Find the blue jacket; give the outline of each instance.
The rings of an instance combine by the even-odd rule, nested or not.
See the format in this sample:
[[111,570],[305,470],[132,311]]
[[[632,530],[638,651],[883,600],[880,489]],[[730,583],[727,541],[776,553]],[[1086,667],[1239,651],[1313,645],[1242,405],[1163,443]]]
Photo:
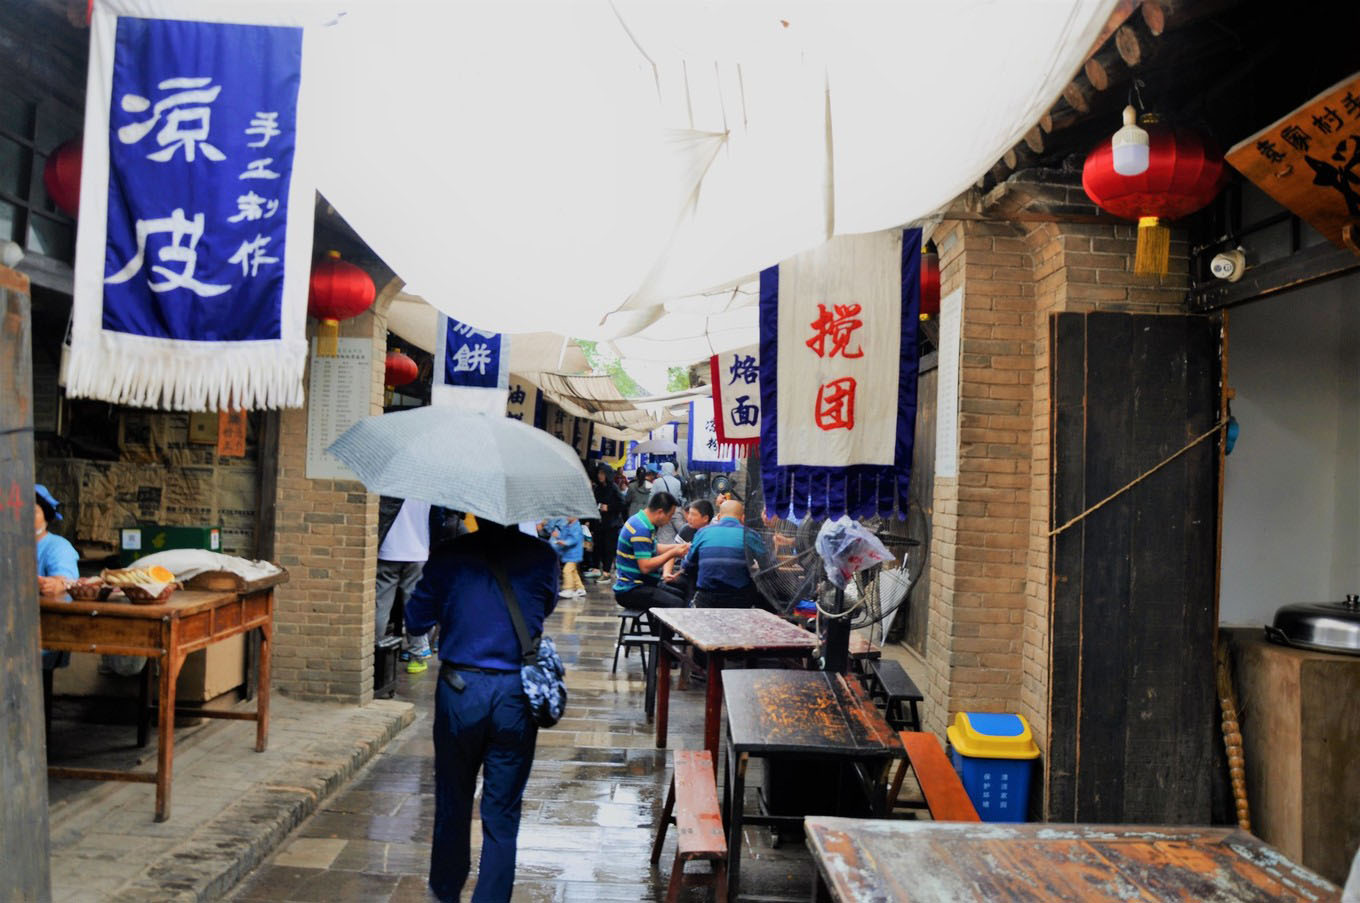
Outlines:
[[584,537],[581,522],[570,522],[565,518],[551,518],[546,522],[545,529],[549,537],[549,542],[558,554],[562,562],[581,562],[583,558]]
[[684,569],[691,572],[697,566],[695,589],[723,593],[739,592],[752,586],[747,558],[760,559],[764,554],[763,546],[756,534],[746,528],[736,518],[723,517],[698,530],[683,561]]
[[439,658],[457,664],[516,672],[521,664],[521,648],[496,578],[488,562],[499,556],[514,590],[531,637],[541,634],[543,622],[556,606],[559,583],[558,558],[545,542],[512,529],[485,528],[434,548],[424,568],[423,577],[405,607],[406,628],[413,636],[424,633],[437,624],[440,628]]

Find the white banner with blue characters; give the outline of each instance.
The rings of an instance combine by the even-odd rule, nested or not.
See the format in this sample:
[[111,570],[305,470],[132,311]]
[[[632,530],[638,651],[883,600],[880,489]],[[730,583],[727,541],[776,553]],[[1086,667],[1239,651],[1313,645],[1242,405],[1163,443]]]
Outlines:
[[187,21],[181,5],[143,0],[100,0],[93,10],[68,393],[119,403],[184,410],[250,409],[301,406],[307,349],[305,326],[315,190],[297,139],[304,46],[304,23],[290,20],[286,5],[269,21]]
[[431,403],[500,416],[506,411],[509,394],[509,337],[503,334],[485,331],[440,314],[436,337],[436,363],[433,376]]

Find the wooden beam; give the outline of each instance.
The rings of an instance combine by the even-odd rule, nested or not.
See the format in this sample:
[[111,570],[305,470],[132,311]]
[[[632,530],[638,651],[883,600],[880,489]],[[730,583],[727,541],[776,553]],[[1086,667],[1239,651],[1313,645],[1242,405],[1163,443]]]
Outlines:
[[1120,59],[1131,69],[1139,67],[1152,58],[1154,42],[1144,26],[1138,21],[1134,21],[1121,27],[1115,34],[1114,45]]
[[1314,282],[1360,269],[1360,256],[1328,243],[1306,248],[1282,259],[1250,267],[1237,283],[1217,282],[1192,288],[1189,299],[1190,310],[1197,312],[1207,312],[1254,300]]
[[1117,50],[1113,48],[1106,48],[1087,60],[1083,68],[1084,73],[1094,89],[1103,92],[1127,75],[1128,69],[1121,59]]
[[1079,114],[1086,114],[1090,112],[1089,98],[1088,93],[1079,82],[1080,77],[1064,87],[1062,94],[1063,99]]
[[1036,154],[1042,154],[1045,148],[1042,129],[1037,125],[1026,132],[1023,138],[1023,143],[1032,151]]

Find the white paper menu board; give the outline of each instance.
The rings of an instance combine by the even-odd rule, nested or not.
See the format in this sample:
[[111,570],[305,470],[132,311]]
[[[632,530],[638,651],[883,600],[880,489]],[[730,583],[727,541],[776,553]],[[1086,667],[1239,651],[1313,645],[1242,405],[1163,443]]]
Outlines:
[[338,339],[338,354],[333,357],[317,356],[316,338],[312,339],[310,358],[310,374],[307,400],[308,408],[306,474],[307,479],[334,479],[355,480],[355,476],[345,465],[325,451],[348,428],[371,413],[372,383],[371,338],[343,338]]

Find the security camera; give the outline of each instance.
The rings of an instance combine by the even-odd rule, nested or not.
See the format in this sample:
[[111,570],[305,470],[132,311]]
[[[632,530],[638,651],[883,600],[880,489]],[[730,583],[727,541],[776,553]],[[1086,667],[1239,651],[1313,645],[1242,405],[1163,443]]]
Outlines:
[[1246,268],[1246,252],[1240,247],[1233,250],[1219,253],[1212,258],[1210,265],[1210,271],[1214,277],[1231,282],[1236,282],[1241,278]]

